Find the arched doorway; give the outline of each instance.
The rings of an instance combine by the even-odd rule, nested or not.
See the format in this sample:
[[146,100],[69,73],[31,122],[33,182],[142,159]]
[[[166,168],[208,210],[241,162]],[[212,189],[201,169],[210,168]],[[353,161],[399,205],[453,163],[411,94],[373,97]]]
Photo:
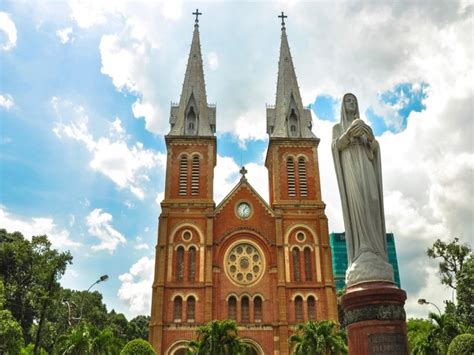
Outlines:
[[261,347],[258,343],[251,339],[242,339],[242,340],[248,347],[246,352],[245,355],[264,355],[263,349]]

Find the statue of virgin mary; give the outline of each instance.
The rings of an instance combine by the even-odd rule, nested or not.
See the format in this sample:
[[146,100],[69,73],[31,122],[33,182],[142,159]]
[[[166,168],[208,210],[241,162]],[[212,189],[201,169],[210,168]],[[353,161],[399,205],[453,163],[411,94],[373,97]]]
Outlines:
[[384,281],[393,282],[393,271],[391,265],[388,264],[383,199],[381,162],[379,145],[375,138],[371,129],[366,123],[359,118],[359,110],[356,96],[349,93],[343,96],[341,111],[341,121],[333,127],[332,150],[342,206],[349,265],[346,274],[346,285],[351,286],[358,283],[374,281]]

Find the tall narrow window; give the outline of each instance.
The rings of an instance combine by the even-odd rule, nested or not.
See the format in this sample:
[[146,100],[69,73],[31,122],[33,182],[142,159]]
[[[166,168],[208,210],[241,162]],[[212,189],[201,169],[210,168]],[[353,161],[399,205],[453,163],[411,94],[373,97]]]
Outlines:
[[308,196],[307,180],[306,169],[306,163],[305,159],[301,157],[301,158],[298,159],[298,172],[299,186],[300,196],[304,197]]
[[231,296],[228,301],[228,318],[231,320],[236,320],[236,308],[237,302],[235,297],[233,296]]
[[294,303],[295,305],[295,316],[296,322],[300,323],[303,322],[303,301],[301,296],[297,296],[295,299]]
[[308,320],[313,321],[317,320],[316,319],[316,304],[315,299],[313,296],[309,296],[307,300],[307,304]]
[[174,300],[173,317],[175,322],[179,322],[181,321],[182,311],[182,298],[179,296],[177,296]]
[[301,281],[300,261],[300,253],[299,249],[295,247],[292,251],[293,265],[293,271],[294,281]]
[[178,247],[176,254],[177,255],[176,262],[176,280],[178,281],[182,281],[184,276],[184,249],[181,245],[180,247]]
[[311,249],[308,247],[307,246],[304,250],[304,254],[305,272],[305,279],[306,281],[310,281],[313,279],[312,274],[312,268],[311,253]]
[[294,161],[292,158],[288,158],[287,163],[287,173],[288,193],[289,197],[294,197],[296,196],[295,177],[295,168]]
[[191,189],[192,195],[198,195],[199,191],[199,185],[200,165],[199,157],[200,156],[196,155],[192,158],[192,164],[191,185]]
[[187,298],[187,310],[186,314],[187,322],[194,322],[195,320],[195,308],[196,302],[194,297],[192,296],[191,296]]
[[288,118],[289,132],[289,136],[292,137],[297,137],[299,136],[298,131],[298,119],[297,112],[296,114],[294,107],[293,109],[292,107],[291,112]]
[[262,301],[261,297],[257,296],[254,300],[254,321],[256,322],[260,322],[262,319]]
[[241,322],[244,323],[248,323],[250,319],[249,318],[249,299],[247,296],[243,296],[241,302]]
[[193,106],[191,106],[188,111],[186,119],[187,123],[186,128],[186,134],[191,135],[195,135],[196,133],[196,127],[197,119],[195,111]]
[[179,181],[179,195],[187,195],[187,184],[188,184],[187,180],[188,172],[188,161],[187,156],[183,155],[180,160]]
[[189,248],[188,255],[188,280],[192,282],[193,281],[195,281],[196,260],[196,248],[192,246],[192,247]]

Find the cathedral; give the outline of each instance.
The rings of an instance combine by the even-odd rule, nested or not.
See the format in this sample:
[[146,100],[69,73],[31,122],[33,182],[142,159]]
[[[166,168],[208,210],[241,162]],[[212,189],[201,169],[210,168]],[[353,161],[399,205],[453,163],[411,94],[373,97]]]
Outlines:
[[283,14],[276,98],[275,104],[266,108],[267,128],[269,139],[265,165],[268,170],[269,202],[265,201],[246,179],[246,169],[242,167],[240,181],[217,206],[213,199],[214,171],[216,163],[216,107],[207,103],[197,15],[197,10],[190,53],[179,103],[170,107],[170,131],[165,137],[167,152],[166,176],[164,198],[158,227],[150,328],[150,341],[159,355],[184,355],[188,341],[195,339],[197,327],[211,320],[231,319],[236,321],[240,338],[249,345],[249,354],[287,354],[291,351],[288,340],[296,324],[312,320],[337,320],[336,294],[332,265],[325,205],[321,198],[318,153],[319,140],[312,131],[311,111],[303,105],[289,48]]

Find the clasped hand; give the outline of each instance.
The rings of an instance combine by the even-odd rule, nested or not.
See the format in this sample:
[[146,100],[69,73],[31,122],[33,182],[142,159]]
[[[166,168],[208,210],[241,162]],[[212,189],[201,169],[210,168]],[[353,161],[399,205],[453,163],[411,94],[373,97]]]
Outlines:
[[360,136],[366,135],[367,138],[370,143],[374,140],[374,136],[371,128],[362,120],[358,118],[354,120],[353,121],[351,125],[347,131],[347,133],[351,138],[354,137],[362,137]]

